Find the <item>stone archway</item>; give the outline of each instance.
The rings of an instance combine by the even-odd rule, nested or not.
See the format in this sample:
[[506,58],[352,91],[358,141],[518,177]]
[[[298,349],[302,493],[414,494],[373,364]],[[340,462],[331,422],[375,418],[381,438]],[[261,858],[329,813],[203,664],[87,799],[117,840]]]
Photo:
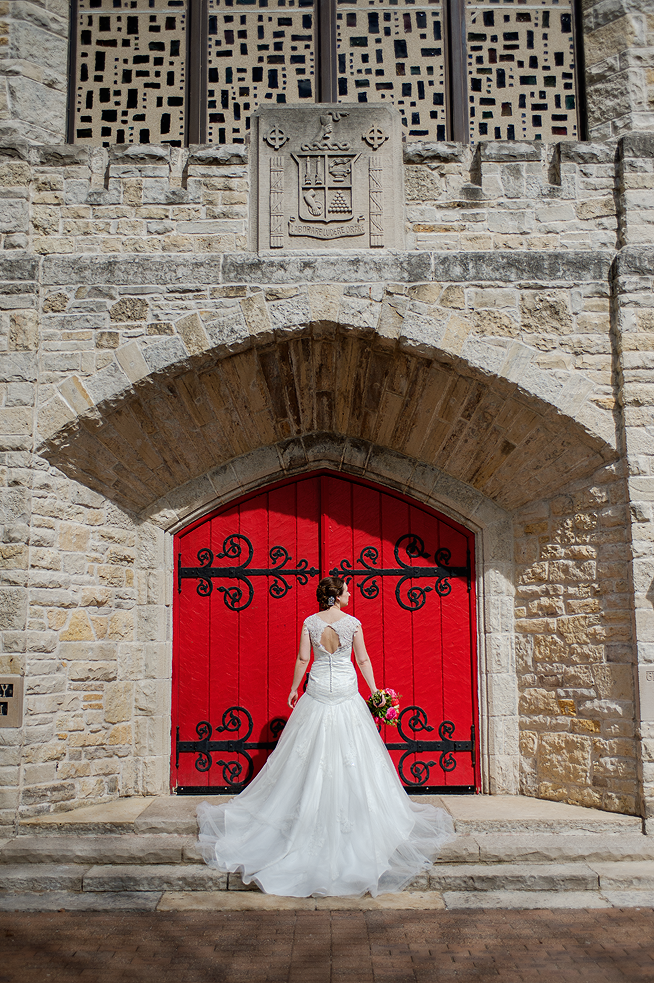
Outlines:
[[[283,460],[292,461],[298,437],[320,443],[322,434],[339,435],[352,446],[361,440],[442,470],[478,490],[505,509],[513,509],[599,467],[614,456],[609,423],[594,406],[581,399],[581,422],[527,389],[519,379],[482,371],[479,366],[425,345],[410,347],[361,326],[334,326],[321,322],[291,326],[283,332],[231,340],[200,350],[201,317],[193,313],[178,323],[180,334],[167,343],[140,347],[134,342],[118,349],[115,362],[86,380],[71,376],[40,410],[41,454],[62,471],[135,513],[151,515],[179,488],[238,456],[279,443]],[[569,372],[567,401],[576,386],[587,397],[585,382]],[[567,388],[559,383],[557,393],[560,403]]]
[[[265,304],[263,292],[239,301],[238,310],[214,329],[195,312],[179,320],[173,338],[154,344],[131,342],[119,349],[113,362],[94,376],[68,378],[40,411],[41,454],[61,471],[130,511],[142,525],[172,532],[186,521],[252,489],[303,471],[324,468],[365,476],[448,512],[479,535],[481,725],[483,789],[495,792],[517,792],[519,779],[518,677],[515,666],[513,596],[514,589],[512,513],[600,469],[615,458],[611,415],[588,400],[593,386],[576,372],[550,374],[530,368],[520,345],[507,351],[496,373],[487,370],[491,355],[478,345],[476,356],[465,359],[425,340],[428,324],[412,338],[387,331],[382,317],[373,325],[366,322],[367,301],[359,303],[359,316],[337,324],[333,307],[316,320],[295,318],[283,297]],[[261,316],[262,330],[250,334],[244,315],[252,317]],[[277,312],[273,331],[270,307]],[[172,555],[165,564],[172,576]]]

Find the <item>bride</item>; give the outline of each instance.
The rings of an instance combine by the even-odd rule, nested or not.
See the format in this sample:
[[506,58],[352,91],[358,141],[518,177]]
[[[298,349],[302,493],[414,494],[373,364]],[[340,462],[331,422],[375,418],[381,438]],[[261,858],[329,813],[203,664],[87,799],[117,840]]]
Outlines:
[[[326,577],[317,586],[318,612],[305,619],[288,703],[294,709],[273,754],[249,786],[226,804],[215,806],[202,802],[198,808],[200,850],[207,864],[222,871],[241,872],[244,883],[254,882],[265,893],[295,897],[359,895],[401,891],[418,872],[428,869],[444,843],[453,838],[452,820],[442,809],[413,803],[405,792],[367,706],[359,693],[351,649],[371,693],[376,690],[372,665],[367,654],[360,621],[344,612],[350,597],[347,585],[337,577]],[[305,694],[298,699],[298,690],[313,650],[314,659]]]

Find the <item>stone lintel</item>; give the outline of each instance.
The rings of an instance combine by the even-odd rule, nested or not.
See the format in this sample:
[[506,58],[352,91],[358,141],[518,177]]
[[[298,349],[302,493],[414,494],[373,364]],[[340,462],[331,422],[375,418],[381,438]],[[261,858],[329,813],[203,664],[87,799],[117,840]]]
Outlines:
[[[442,282],[547,282],[584,283],[607,280],[613,255],[611,251],[508,250],[504,251],[392,252],[351,251],[346,254],[289,251],[282,254],[228,253],[212,256],[190,254],[165,256],[118,254],[105,256],[75,255],[46,256],[43,261],[43,286],[61,286],[83,282],[90,286],[110,284],[131,285],[145,283],[188,288],[189,284],[232,283],[267,284],[333,282],[348,283],[437,281]],[[38,260],[11,258],[0,261],[0,275],[8,279],[33,279],[36,273]],[[654,250],[639,250],[651,253],[654,264]]]

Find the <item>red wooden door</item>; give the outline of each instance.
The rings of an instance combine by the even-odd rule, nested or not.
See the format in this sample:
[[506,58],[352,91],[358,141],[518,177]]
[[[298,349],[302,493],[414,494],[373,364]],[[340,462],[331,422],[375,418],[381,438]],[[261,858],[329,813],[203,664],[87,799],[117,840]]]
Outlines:
[[[391,686],[402,694],[402,726],[381,730],[403,781],[411,791],[473,791],[477,785],[474,732],[476,718],[474,554],[474,535],[447,517],[378,486],[330,473],[309,475],[251,495],[192,524],[175,537],[176,577],[174,618],[172,787],[179,792],[237,791],[259,771],[273,747],[290,710],[286,706],[302,621],[316,610],[315,591],[320,576],[333,573],[349,578],[352,597],[348,611],[361,619],[378,686]],[[367,697],[365,682],[360,678],[361,693]]]

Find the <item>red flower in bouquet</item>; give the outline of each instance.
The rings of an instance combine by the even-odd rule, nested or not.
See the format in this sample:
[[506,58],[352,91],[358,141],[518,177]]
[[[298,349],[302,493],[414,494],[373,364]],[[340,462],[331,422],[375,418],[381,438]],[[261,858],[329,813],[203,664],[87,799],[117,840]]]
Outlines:
[[378,725],[385,724],[393,726],[397,726],[397,722],[399,717],[399,709],[400,695],[394,689],[381,689],[370,695],[367,704]]

